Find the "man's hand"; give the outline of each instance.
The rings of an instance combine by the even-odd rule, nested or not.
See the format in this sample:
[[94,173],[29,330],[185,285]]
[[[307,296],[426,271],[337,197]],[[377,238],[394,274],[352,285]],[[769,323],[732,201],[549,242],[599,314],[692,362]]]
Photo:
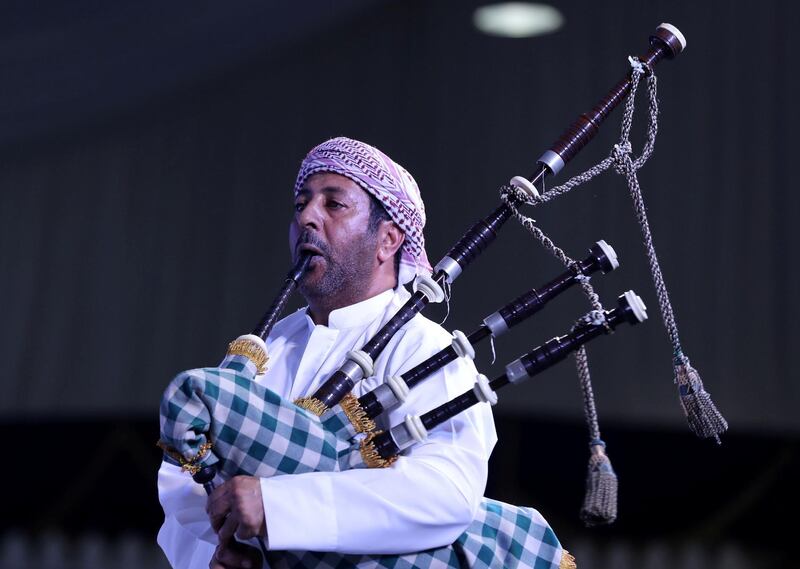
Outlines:
[[214,554],[209,565],[209,569],[257,569],[262,567],[262,556],[259,550],[237,542],[233,540],[223,542],[221,541]]
[[266,537],[266,528],[260,482],[258,478],[247,476],[236,476],[215,488],[209,497],[206,509],[213,529],[218,535],[221,544],[225,544],[234,536],[239,539],[244,540],[257,536]]

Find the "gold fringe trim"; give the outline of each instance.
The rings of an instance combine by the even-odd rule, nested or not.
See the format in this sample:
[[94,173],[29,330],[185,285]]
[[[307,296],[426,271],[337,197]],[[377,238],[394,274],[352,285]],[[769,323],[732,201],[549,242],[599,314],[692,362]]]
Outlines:
[[393,456],[387,459],[382,458],[373,444],[373,439],[384,431],[370,432],[362,442],[360,448],[360,452],[365,463],[370,468],[385,468],[392,465],[397,460],[397,456]]
[[356,433],[370,433],[376,430],[377,427],[374,421],[368,417],[366,412],[361,406],[357,398],[349,392],[340,402],[339,404],[355,429]]
[[313,397],[304,397],[302,398],[298,398],[294,403],[298,406],[309,411],[317,416],[321,416],[328,408],[319,400]]
[[181,469],[193,475],[197,473],[201,468],[199,464],[196,464],[206,455],[213,445],[210,441],[202,444],[197,454],[189,459],[184,458],[178,451],[166,445],[163,441],[159,440],[156,445],[175,460],[181,465]]
[[559,566],[559,569],[577,569],[576,561],[574,557],[566,550],[562,548],[562,555]]
[[267,369],[266,365],[269,360],[267,353],[256,343],[248,339],[238,338],[229,344],[227,352],[228,355],[237,355],[246,357],[252,361],[256,366],[259,374],[265,373]]

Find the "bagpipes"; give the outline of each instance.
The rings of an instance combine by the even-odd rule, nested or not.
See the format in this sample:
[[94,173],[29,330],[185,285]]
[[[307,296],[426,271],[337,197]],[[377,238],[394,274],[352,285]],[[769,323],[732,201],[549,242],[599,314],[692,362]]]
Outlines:
[[[604,310],[588,279],[592,273],[612,271],[618,264],[613,248],[600,240],[583,261],[572,260],[519,211],[521,205],[539,206],[612,167],[626,177],[643,232],[662,314],[675,350],[676,380],[690,426],[699,436],[716,437],[727,427],[680,347],[675,321],[655,254],[635,173],[651,154],[656,131],[655,65],[661,60],[675,58],[686,44],[676,27],[663,23],[650,38],[650,49],[640,58],[630,58],[632,69],[591,111],[580,116],[539,160],[536,172],[529,178],[515,176],[501,191],[502,205],[472,226],[434,268],[433,277],[417,276],[410,299],[362,348],[348,353],[345,363],[311,396],[291,403],[253,380],[264,371],[268,358],[265,340],[312,256],[302,255],[255,332],[233,340],[220,366],[186,371],[176,376],[165,390],[161,406],[161,445],[167,461],[180,465],[210,492],[216,474],[226,479],[239,474],[258,476],[390,466],[405,449],[424,440],[428,431],[476,403],[497,401],[497,390],[543,371],[575,352],[590,430],[590,470],[582,517],[587,524],[610,523],[616,516],[616,480],[600,439],[589,378],[584,344],[624,323],[639,323],[648,317],[642,300],[630,290],[619,297],[616,309]],[[373,375],[373,363],[396,332],[429,304],[444,301],[454,280],[492,243],[503,224],[513,215],[567,267],[566,271],[543,286],[531,290],[490,315],[468,336],[456,331],[451,345],[398,377],[383,378],[382,385],[356,399],[350,392],[361,379]],[[520,508],[484,498],[472,524],[453,545],[413,554],[368,556],[293,552],[264,552],[271,567],[336,566],[342,559],[356,566],[394,566],[399,562],[417,566],[524,567],[569,567],[572,561],[541,514],[530,508]],[[505,373],[491,381],[479,374],[474,388],[422,415],[413,416],[381,433],[373,420],[405,399],[410,389],[458,357],[474,357],[473,345],[488,337],[497,338],[573,285],[580,285],[594,308],[562,336],[557,336],[506,366]],[[627,97],[621,140],[610,156],[591,170],[545,193],[539,191],[546,177],[557,173],[597,134],[600,124]],[[642,77],[647,77],[651,119],[647,143],[641,157],[633,159],[628,138],[636,89]]]

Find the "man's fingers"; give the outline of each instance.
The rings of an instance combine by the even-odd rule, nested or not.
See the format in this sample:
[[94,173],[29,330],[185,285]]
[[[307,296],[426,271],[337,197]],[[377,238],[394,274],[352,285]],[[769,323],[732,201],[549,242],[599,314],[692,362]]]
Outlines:
[[230,512],[231,508],[230,495],[227,488],[223,485],[214,489],[207,502],[206,508],[212,527],[216,532],[220,528]]
[[209,495],[207,501],[206,509],[209,514],[211,510],[215,503],[224,503],[228,501],[228,495],[230,489],[228,483],[224,483],[216,487],[215,487]]
[[209,564],[209,569],[227,569],[217,558],[216,554],[212,558]]
[[220,528],[229,517],[230,517],[227,512],[220,515],[210,515],[209,517],[211,525],[214,531],[218,533]]
[[261,493],[260,482],[257,478],[246,476],[237,476],[214,489],[208,499],[206,508],[212,528],[220,537],[227,539],[235,535],[241,539],[248,539],[253,537],[265,535],[266,531]]
[[229,487],[227,483],[223,483],[213,489],[207,500],[206,511],[210,514],[212,508],[214,504],[221,501],[226,502],[226,496],[228,492]]
[[239,523],[238,516],[233,513],[226,518],[217,532],[220,540],[223,541],[232,538],[239,527]]
[[213,555],[209,563],[209,569],[227,569],[222,563],[219,558],[220,553],[224,546],[224,542],[220,542],[220,543],[215,550]]
[[220,568],[225,569],[255,569],[261,567],[262,559],[261,553],[256,549],[246,545],[231,540],[230,544],[218,547],[214,557],[219,566],[210,565],[210,569],[216,569]]
[[245,540],[249,539],[258,535],[257,529],[246,523],[239,523],[235,533],[235,537],[241,540]]

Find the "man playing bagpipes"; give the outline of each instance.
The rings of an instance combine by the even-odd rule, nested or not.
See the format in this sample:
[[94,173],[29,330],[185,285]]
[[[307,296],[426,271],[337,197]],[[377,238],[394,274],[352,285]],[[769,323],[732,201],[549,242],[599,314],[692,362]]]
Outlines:
[[[477,405],[434,429],[424,444],[413,447],[389,468],[364,468],[333,472],[311,472],[262,478],[235,476],[218,486],[209,497],[179,467],[165,462],[159,472],[159,495],[166,516],[158,540],[173,567],[258,567],[261,557],[258,550],[235,542],[261,535],[270,551],[315,551],[348,554],[402,554],[453,544],[474,518],[487,482],[487,461],[497,439],[489,405]],[[413,176],[379,150],[358,141],[338,137],[313,149],[303,161],[295,187],[295,212],[290,227],[290,247],[295,258],[305,251],[315,254],[298,288],[309,305],[278,322],[267,340],[268,372],[254,379],[290,402],[311,394],[338,368],[348,351],[360,348],[411,296],[403,285],[417,275],[431,273],[422,237],[426,212]],[[353,392],[357,396],[372,389],[389,376],[400,374],[452,343],[453,338],[443,328],[418,314],[395,335],[374,363],[374,375],[359,382]],[[470,359],[458,358],[412,392],[405,403],[378,419],[378,426],[385,429],[403,420],[407,414],[423,412],[474,386],[477,372]],[[561,552],[556,540],[552,554],[557,565]]]
[[[295,187],[295,214],[290,227],[290,244],[295,264],[277,298],[255,332],[235,339],[220,366],[183,371],[168,386],[161,401],[161,441],[165,461],[159,473],[159,495],[166,515],[158,540],[174,567],[359,567],[575,568],[574,562],[538,511],[483,498],[488,458],[497,439],[488,404],[497,402],[496,390],[540,373],[574,352],[583,393],[591,451],[581,518],[588,526],[612,523],[616,516],[616,478],[601,440],[583,344],[622,325],[646,321],[646,306],[632,290],[618,297],[618,307],[606,311],[587,279],[591,273],[617,268],[616,252],[601,239],[583,260],[571,259],[516,207],[541,205],[611,168],[625,176],[642,232],[663,319],[673,346],[675,380],[689,425],[698,436],[716,439],[728,427],[681,348],[673,312],[655,252],[636,172],[652,153],[658,113],[654,64],[680,54],[687,42],[672,24],[661,24],[650,38],[650,50],[638,58],[628,57],[632,70],[591,111],[580,116],[539,160],[531,178],[516,176],[500,190],[503,204],[471,227],[431,271],[424,248],[424,208],[414,178],[379,150],[353,139],[335,138],[314,148],[303,161]],[[454,280],[494,239],[500,227],[513,215],[567,270],[543,286],[532,289],[489,316],[468,336],[456,331],[451,335],[418,313],[430,302],[442,302]],[[490,381],[471,364],[474,343],[501,335],[565,290],[579,283],[593,308],[564,335],[557,336],[508,364],[504,373]],[[541,196],[536,186],[559,171],[592,138],[608,113],[625,100],[620,142],[602,162]],[[648,87],[650,119],[647,142],[641,156],[632,157],[629,136],[637,84],[645,76]],[[309,306],[274,324],[297,282]]]

